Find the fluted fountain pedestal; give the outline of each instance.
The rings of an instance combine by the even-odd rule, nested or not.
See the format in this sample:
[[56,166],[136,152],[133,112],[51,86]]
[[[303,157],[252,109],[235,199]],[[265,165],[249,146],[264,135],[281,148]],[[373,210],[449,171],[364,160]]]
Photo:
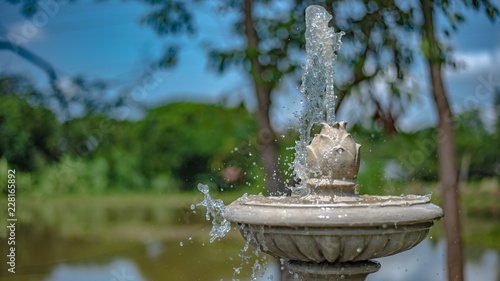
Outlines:
[[368,274],[373,273],[379,270],[380,264],[374,261],[367,261],[343,263],[331,263],[325,262],[321,263],[294,261],[290,261],[287,265],[289,270],[293,273],[296,273],[304,281],[338,281],[342,280],[359,281],[364,281]]

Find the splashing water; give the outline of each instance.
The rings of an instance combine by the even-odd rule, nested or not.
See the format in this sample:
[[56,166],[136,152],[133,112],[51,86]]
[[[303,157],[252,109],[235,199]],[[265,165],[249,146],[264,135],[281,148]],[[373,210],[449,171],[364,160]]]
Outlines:
[[200,203],[197,204],[197,206],[206,206],[207,210],[206,215],[206,219],[210,220],[211,215],[213,217],[212,224],[213,224],[212,229],[209,233],[211,237],[210,242],[212,243],[215,239],[224,237],[226,233],[230,230],[231,226],[229,221],[224,218],[223,214],[226,207],[221,199],[213,199],[209,194],[209,186],[199,183],[197,187],[204,195],[204,200]]
[[[341,39],[345,32],[336,33],[327,23],[333,18],[322,6],[309,6],[306,10],[306,42],[307,62],[301,66],[306,70],[302,77],[302,83],[300,90],[306,101],[304,112],[299,118],[300,126],[299,131],[300,137],[295,146],[294,174],[300,180],[305,179],[306,172],[305,165],[306,148],[312,140],[310,133],[313,125],[325,122],[332,125],[335,120],[335,106],[334,83],[333,77],[334,71],[333,65],[336,58],[335,51],[339,50],[342,44]],[[229,221],[224,218],[223,214],[226,207],[221,199],[213,199],[209,194],[209,187],[200,183],[197,188],[204,194],[204,200],[196,206],[206,206],[207,210],[206,217],[208,221],[213,217],[210,243],[216,239],[224,237],[231,228]],[[257,258],[252,268],[252,280],[257,280],[257,272],[263,268],[259,261],[264,262],[267,256],[258,257],[260,248],[265,249],[267,245],[259,245],[255,238],[250,237],[239,255],[243,264],[249,264],[250,256],[243,254],[248,250],[249,240],[255,241],[258,250],[253,253]],[[239,274],[242,267],[233,267],[235,275]],[[244,233],[244,236],[253,235],[250,233]],[[240,280],[234,278],[231,280]]]
[[[221,199],[213,199],[209,193],[209,186],[199,183],[197,187],[204,195],[204,200],[195,206],[204,206],[207,208],[206,219],[209,220],[213,217],[212,222],[213,226],[210,232],[211,237],[210,242],[212,243],[215,239],[224,237],[231,228],[230,221],[226,220],[223,215],[226,206]],[[260,247],[267,248],[265,245],[259,245],[258,241],[254,238],[251,239],[257,245],[257,249],[252,253],[255,255],[256,259],[252,268],[251,280],[257,280],[257,275],[264,275],[262,269],[266,262],[266,256],[259,257]],[[252,256],[244,254],[249,248],[249,242],[246,238],[247,242],[239,255],[241,262],[240,267],[234,267],[234,275],[238,275],[244,264],[250,264],[249,260]],[[250,231],[244,235],[253,235]],[[238,281],[239,279],[232,278],[233,281]],[[183,242],[180,242],[180,246],[183,246]],[[190,209],[194,209],[193,204]],[[190,236],[188,240],[193,240]],[[243,225],[239,226],[244,229]]]
[[302,83],[300,90],[306,101],[304,112],[299,118],[300,125],[299,130],[300,137],[296,143],[295,150],[294,173],[297,178],[301,180],[305,179],[306,171],[305,167],[306,147],[313,140],[310,135],[313,125],[323,123],[333,124],[335,120],[335,106],[334,83],[333,77],[334,71],[333,65],[336,58],[335,51],[339,50],[342,44],[341,39],[345,32],[335,33],[334,29],[328,26],[328,22],[333,18],[323,7],[314,5],[306,8],[306,42],[307,64],[303,63],[302,66],[305,70],[302,79]]
[[[213,226],[210,232],[211,237],[210,242],[212,243],[215,239],[224,237],[231,228],[230,221],[226,220],[223,215],[226,206],[221,199],[212,199],[209,193],[209,186],[199,183],[197,187],[204,195],[204,200],[195,206],[204,206],[207,208],[206,219],[209,220],[213,217],[212,222]],[[255,250],[253,253],[257,259],[256,259],[252,269],[252,273],[251,280],[256,280],[259,273],[263,275],[261,262],[265,264],[266,257],[264,256],[260,257],[260,263],[259,260],[259,250]],[[240,257],[241,261],[240,267],[234,267],[234,275],[238,275],[244,264],[249,264],[250,255],[245,254],[249,248],[250,243],[247,241],[244,247],[238,255]],[[258,245],[257,239],[253,238],[253,241]],[[232,278],[233,281],[239,281],[239,279]],[[191,209],[194,210],[194,205],[191,205]],[[252,235],[252,232],[245,234],[248,235]],[[179,246],[183,246],[182,241]],[[190,242],[192,239],[190,236],[189,238]],[[260,249],[261,245],[256,248]],[[268,248],[264,245],[263,247]]]

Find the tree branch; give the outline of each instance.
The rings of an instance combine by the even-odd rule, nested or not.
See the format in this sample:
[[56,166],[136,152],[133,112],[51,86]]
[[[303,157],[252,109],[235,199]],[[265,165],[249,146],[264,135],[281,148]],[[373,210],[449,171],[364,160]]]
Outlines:
[[68,104],[65,97],[63,93],[60,89],[58,85],[58,77],[56,73],[54,68],[46,61],[40,57],[25,48],[21,46],[8,41],[0,41],[0,50],[8,50],[13,52],[19,56],[25,59],[39,68],[46,73],[49,79],[49,82],[54,92],[54,95],[61,105],[65,119],[69,117],[69,113]]

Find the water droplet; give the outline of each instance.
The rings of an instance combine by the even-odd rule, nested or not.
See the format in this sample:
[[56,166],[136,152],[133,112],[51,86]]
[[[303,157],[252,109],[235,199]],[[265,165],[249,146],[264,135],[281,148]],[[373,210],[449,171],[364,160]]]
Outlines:
[[180,242],[180,246],[182,247],[183,246],[183,242]]
[[233,275],[234,277],[236,274],[240,274],[240,269],[241,271],[242,267],[237,267],[239,268],[233,267],[234,272]]
[[195,205],[193,204],[192,203],[190,207],[192,211],[193,210],[195,209]]
[[361,253],[362,249],[363,248],[359,247],[355,250],[359,253]]
[[205,194],[208,194],[209,190],[209,187],[206,185],[204,185],[200,183],[200,185],[199,183],[197,187],[198,189],[198,190]]

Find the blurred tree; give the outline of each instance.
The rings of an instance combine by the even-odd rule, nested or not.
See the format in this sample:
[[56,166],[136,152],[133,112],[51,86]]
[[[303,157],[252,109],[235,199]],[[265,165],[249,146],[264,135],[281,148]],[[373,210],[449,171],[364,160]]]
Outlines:
[[[108,189],[127,190],[144,190],[152,187],[157,190],[194,189],[197,180],[216,183],[218,187],[227,189],[260,182],[260,162],[250,156],[256,154],[254,148],[257,142],[248,137],[255,134],[255,119],[242,104],[234,108],[213,105],[177,103],[149,110],[145,118],[136,122],[116,120],[94,112],[60,123],[51,111],[44,107],[45,97],[33,88],[29,80],[21,77],[1,77],[0,85],[0,158],[5,158],[9,164],[22,170],[33,172],[35,182],[41,186],[40,193],[94,190],[90,183],[89,173],[80,170],[95,170],[104,165],[106,169],[101,172],[96,180],[100,182],[98,190],[106,191],[104,182],[109,184]],[[47,183],[56,178],[65,177],[69,172],[81,176],[80,180],[75,180],[65,188],[51,188]],[[78,189],[78,182],[82,183],[82,187]],[[63,158],[59,163],[52,163]]]
[[[74,157],[92,157],[96,154],[100,155],[103,154],[109,156],[108,154],[111,147],[115,144],[121,144],[120,139],[115,135],[119,127],[130,132],[131,122],[121,122],[114,120],[102,115],[90,114],[80,118],[75,118],[67,121],[62,124],[64,134],[62,135],[61,142],[64,150]],[[128,133],[126,137],[130,137]]]
[[[65,133],[64,142],[67,151],[75,158],[96,158],[103,157],[109,162],[109,174],[111,182],[118,182],[136,173],[147,179],[142,188],[150,184],[159,176],[169,176],[182,190],[191,190],[195,188],[198,181],[214,182],[221,188],[228,188],[232,185],[241,186],[246,181],[254,182],[250,178],[254,159],[247,157],[255,151],[248,150],[249,141],[248,136],[255,134],[254,118],[243,105],[233,108],[211,105],[183,103],[175,103],[149,110],[144,118],[136,122],[113,120],[101,115],[89,115],[67,121],[63,125]],[[242,172],[237,175],[233,175],[231,180],[224,180],[223,173],[226,168]],[[242,176],[245,171],[249,176]]]
[[[271,194],[283,193],[280,172],[278,168],[275,135],[269,119],[269,112],[271,104],[271,95],[288,76],[299,81],[300,74],[298,70],[301,62],[297,55],[303,52],[305,27],[304,10],[313,1],[301,1],[285,4],[274,1],[246,1],[226,1],[219,3],[210,3],[210,7],[218,11],[219,16],[225,16],[232,21],[234,35],[241,38],[243,43],[222,49],[207,45],[211,65],[220,72],[227,71],[230,66],[239,66],[244,68],[252,80],[258,103],[258,116],[257,120],[261,155],[266,170],[268,187]],[[395,6],[390,0],[380,4],[380,8],[374,3],[370,4],[363,16],[355,15],[347,9],[344,13],[334,13],[334,22],[347,33],[345,42],[354,48],[347,53],[346,57],[341,59],[347,60],[344,78],[349,83],[338,83],[337,90],[339,94],[337,101],[337,110],[347,94],[357,87],[368,92],[367,108],[376,108],[370,111],[372,117],[383,125],[389,135],[395,134],[397,117],[403,112],[404,99],[403,94],[408,91],[402,85],[412,62],[412,47],[406,44],[406,39],[393,30],[396,25],[384,21],[384,9]],[[165,0],[167,1],[145,1],[152,6],[152,12],[144,17],[143,22],[153,27],[159,35],[196,34],[195,11],[202,1],[184,2]],[[377,79],[381,81],[388,81],[388,88],[392,95],[399,98],[387,99],[376,94],[369,85]],[[165,66],[177,63],[178,46],[170,46],[160,64]],[[411,28],[409,21],[404,19],[411,17],[411,12],[404,13],[402,21],[407,28]],[[332,12],[332,0],[319,3],[324,5]]]
[[[289,48],[299,50],[303,44],[303,39],[293,40],[285,40],[289,35],[299,39],[300,31],[291,30],[295,20],[284,13],[279,19],[270,16],[262,17],[253,15],[254,11],[252,1],[228,1],[224,3],[211,3],[210,6],[218,9],[220,15],[227,13],[237,14],[237,18],[234,24],[237,36],[241,36],[245,39],[246,43],[233,49],[221,51],[208,47],[212,65],[222,72],[228,69],[229,65],[240,64],[247,70],[254,84],[258,105],[258,118],[257,118],[260,153],[266,173],[266,180],[270,194],[276,194],[285,192],[278,166],[278,159],[275,134],[270,122],[269,113],[271,102],[271,93],[281,81],[282,76],[294,72],[297,64],[286,61]],[[143,1],[152,6],[151,11],[141,21],[152,27],[160,35],[195,34],[197,29],[194,17],[195,5],[201,6],[201,1],[183,2],[167,0],[163,1],[147,1]],[[165,48],[165,54],[159,61],[160,66],[169,67],[177,64],[179,47],[173,44]],[[278,29],[280,29],[281,39],[276,41]],[[281,61],[279,68],[277,61]],[[304,25],[300,23],[296,27]]]
[[461,157],[461,168],[459,180],[463,181],[470,179],[479,179],[488,177],[492,177],[496,175],[496,166],[500,164],[500,146],[498,146],[498,129],[491,125],[495,131],[490,131],[480,115],[480,109],[469,110],[458,115],[456,119],[456,125],[457,155]]
[[[107,86],[104,82],[99,80],[93,81],[88,81],[85,77],[81,76],[72,77],[65,82],[62,82],[53,66],[48,62],[39,56],[20,45],[14,42],[0,40],[0,50],[12,51],[20,57],[28,61],[46,73],[51,90],[37,93],[38,101],[43,103],[46,107],[50,108],[56,113],[58,118],[62,120],[67,120],[89,114],[100,114],[109,113],[111,110],[121,106],[125,103],[127,94],[123,91],[111,98],[106,95]],[[28,1],[23,7],[23,11],[29,16],[36,11],[37,1]],[[0,38],[3,37],[0,31]]]
[[[59,104],[59,109],[63,116],[63,120],[69,118],[69,109],[67,101],[61,89],[59,84],[59,80],[55,70],[50,63],[49,63],[42,58],[25,48],[11,41],[6,41],[0,40],[0,50],[6,50],[11,51],[15,53],[19,56],[27,60],[39,68],[47,74],[52,91],[52,96],[56,99]],[[31,5],[36,5],[36,1],[35,3],[30,3],[25,5],[25,7]],[[31,9],[25,9],[24,12],[29,12]]]
[[[453,116],[441,73],[443,64],[450,62],[449,53],[444,44],[438,40],[440,33],[435,23],[436,14],[435,9],[440,9],[447,19],[451,28],[457,29],[457,24],[465,20],[464,16],[456,11],[454,6],[459,5],[458,1],[450,2],[446,0],[437,1],[429,0],[420,0],[420,7],[423,20],[419,33],[421,37],[421,49],[427,62],[432,88],[432,92],[435,102],[438,115],[438,126],[437,149],[439,161],[439,175],[443,196],[443,207],[445,215],[445,228],[447,240],[448,280],[463,281],[463,260],[459,202],[455,139]],[[465,7],[477,10],[483,8],[489,18],[493,21],[499,13],[498,9],[487,0],[480,1],[474,0],[463,1]],[[449,31],[445,28],[444,34],[449,36]]]
[[[208,5],[218,11],[219,16],[226,16],[231,19],[235,37],[240,37],[243,43],[221,49],[208,45],[209,63],[222,73],[234,65],[243,67],[252,79],[258,103],[258,122],[261,156],[264,160],[270,192],[275,194],[282,186],[279,181],[280,175],[277,170],[275,135],[269,121],[269,111],[271,104],[271,95],[287,76],[299,77],[297,69],[301,62],[297,57],[304,49],[304,33],[305,29],[304,10],[310,4],[324,5],[333,16],[333,25],[346,33],[342,40],[348,49],[339,59],[345,61],[342,65],[342,75],[336,86],[337,99],[336,106],[338,110],[346,96],[356,93],[364,112],[383,127],[388,137],[397,132],[397,122],[416,89],[410,80],[418,53],[415,42],[426,33],[422,21],[424,12],[418,3],[397,3],[393,1],[365,1],[359,2],[330,0],[320,1],[296,1],[286,4],[275,1],[228,1]],[[144,17],[143,22],[151,26],[161,35],[196,34],[195,11],[202,1],[184,2],[166,1],[145,1],[152,6],[152,12]],[[433,3],[442,9],[452,29],[456,29],[458,23],[464,21],[464,16],[454,11],[448,1],[437,1]],[[483,7],[492,19],[499,11],[488,1],[483,1],[464,1],[465,6],[479,9]],[[179,47],[174,45],[167,48],[166,56],[159,61],[164,66],[176,64]],[[449,49],[442,49],[447,56],[447,63],[455,64],[448,56]],[[450,30],[444,30],[446,35],[450,35]]]
[[[249,144],[249,136],[255,134],[254,118],[249,113],[243,105],[233,108],[227,108],[219,106],[183,103],[175,103],[150,110],[145,118],[135,125],[129,141],[137,142],[136,148],[141,160],[140,166],[143,173],[149,177],[168,169],[181,180],[183,189],[193,189],[200,180],[216,183],[221,188],[226,188],[230,185],[223,181],[222,172],[226,169],[232,167],[242,171],[247,171],[250,177],[251,158],[240,153],[247,150]],[[236,148],[236,152],[230,153]]]
[[[28,86],[29,83],[22,79],[17,77],[9,78],[0,78],[0,158],[5,157],[9,163],[20,169],[27,171],[31,171],[40,166],[54,161],[58,159],[61,153],[59,146],[60,127],[53,113],[49,110],[41,106],[37,102],[40,94]],[[26,99],[31,100],[31,105]]]

